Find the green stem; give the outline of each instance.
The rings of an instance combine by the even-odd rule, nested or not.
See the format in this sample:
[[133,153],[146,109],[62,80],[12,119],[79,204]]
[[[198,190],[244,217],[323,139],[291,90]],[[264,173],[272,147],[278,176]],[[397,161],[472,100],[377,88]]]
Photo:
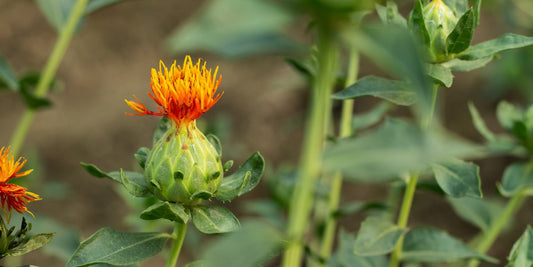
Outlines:
[[183,223],[176,223],[173,235],[174,235],[174,239],[172,243],[169,255],[166,262],[165,267],[175,267],[178,260],[183,243],[186,232],[187,225]]
[[[50,85],[54,77],[66,51],[78,24],[84,13],[88,0],[78,0],[71,13],[64,27],[62,28],[58,39],[39,79],[35,92],[35,96],[41,98],[46,96],[50,87]],[[12,137],[11,142],[12,153],[16,155],[19,153],[25,138],[28,132],[35,115],[35,110],[31,109],[26,109]]]
[[[475,248],[476,251],[480,253],[486,253],[492,245],[504,227],[514,215],[522,205],[526,197],[526,194],[524,190],[519,191],[509,201],[506,205],[501,215],[502,216],[498,216],[496,221],[490,225],[490,227],[483,236],[482,238]],[[475,267],[479,265],[479,260],[471,260],[469,263],[469,267]]]
[[285,251],[282,264],[286,267],[300,266],[302,261],[303,251],[303,238],[308,225],[309,217],[313,202],[315,184],[320,173],[321,169],[321,159],[323,147],[325,128],[325,117],[329,112],[327,109],[335,77],[335,70],[337,59],[337,52],[329,31],[322,25],[318,25],[318,72],[313,85],[311,99],[310,112],[306,128],[301,158],[300,173],[299,177],[294,189],[289,208],[288,225],[287,234],[290,239]]
[[[333,215],[338,209],[340,201],[343,177],[341,173],[337,172],[331,182],[331,188],[328,201],[328,206],[326,224],[324,229],[324,233],[320,250],[320,255],[322,259],[329,259],[335,238],[337,219]],[[340,138],[349,137],[352,133],[352,125],[354,101],[350,99],[343,102],[342,114],[340,123],[339,136]],[[347,87],[356,82],[359,66],[359,56],[358,52],[355,48],[351,48],[347,77],[345,86]],[[320,265],[325,267],[325,262]]]

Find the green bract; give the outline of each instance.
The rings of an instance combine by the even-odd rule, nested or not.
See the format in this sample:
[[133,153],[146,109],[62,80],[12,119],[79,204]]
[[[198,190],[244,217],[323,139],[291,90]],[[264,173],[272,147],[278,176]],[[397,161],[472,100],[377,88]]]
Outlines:
[[145,165],[145,178],[151,192],[161,200],[186,204],[197,204],[203,199],[209,199],[214,195],[220,184],[223,174],[223,168],[220,155],[215,148],[208,140],[200,130],[198,130],[193,122],[187,125],[177,125],[173,123],[155,144],[153,148],[148,155]]
[[423,15],[429,36],[430,46],[431,53],[438,58],[438,57],[446,55],[446,41],[448,37],[452,32],[458,20],[453,11],[441,0],[433,0],[423,8]]

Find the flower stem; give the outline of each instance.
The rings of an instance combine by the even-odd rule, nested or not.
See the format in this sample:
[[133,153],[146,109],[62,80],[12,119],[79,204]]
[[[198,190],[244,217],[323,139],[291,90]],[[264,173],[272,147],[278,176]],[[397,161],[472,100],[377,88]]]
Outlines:
[[[320,251],[320,257],[323,259],[329,259],[335,238],[337,219],[332,215],[338,210],[341,194],[342,182],[343,178],[341,172],[336,172],[331,182],[331,188],[328,201],[328,208],[325,228]],[[340,138],[349,137],[352,133],[352,123],[354,102],[352,99],[343,101],[342,113],[341,117],[339,133]],[[350,51],[349,63],[347,77],[345,86],[347,87],[356,82],[359,66],[359,56],[358,52],[354,47]],[[320,265],[325,266],[325,262]]]
[[288,226],[287,233],[290,239],[287,245],[283,259],[282,265],[286,267],[300,266],[302,261],[303,251],[303,238],[308,225],[308,220],[313,202],[315,184],[321,172],[321,158],[323,147],[326,117],[329,112],[327,109],[334,81],[335,70],[337,59],[337,51],[330,35],[331,34],[324,25],[318,25],[318,71],[313,84],[311,97],[310,112],[307,124],[302,151],[300,170],[298,180],[294,188],[289,208]]
[[[490,225],[490,227],[483,236],[482,238],[475,248],[476,251],[480,253],[486,253],[498,236],[503,228],[520,208],[526,198],[526,194],[523,189],[514,195],[508,202],[505,207],[501,215],[502,216],[498,216],[496,221]],[[468,267],[476,267],[480,264],[478,260],[473,259],[469,263]]]
[[[35,96],[40,98],[45,97],[48,92],[51,83],[67,49],[78,24],[84,13],[88,0],[78,0],[71,13],[66,23],[61,30],[59,37],[47,62],[39,79],[35,92]],[[11,146],[12,152],[15,156],[19,153],[25,138],[28,132],[35,115],[35,110],[27,107],[11,139]]]
[[174,235],[174,239],[172,243],[170,251],[165,267],[172,267],[176,266],[183,243],[186,232],[187,225],[183,223],[176,223],[173,235]]

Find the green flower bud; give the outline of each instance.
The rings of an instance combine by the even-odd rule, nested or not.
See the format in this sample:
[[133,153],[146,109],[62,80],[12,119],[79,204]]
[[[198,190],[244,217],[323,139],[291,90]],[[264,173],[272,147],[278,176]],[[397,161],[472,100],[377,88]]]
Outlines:
[[220,184],[223,174],[223,168],[220,155],[215,148],[196,126],[195,121],[189,122],[191,123],[178,125],[174,121],[165,133],[155,144],[148,156],[145,167],[145,178],[150,186],[152,193],[161,200],[186,204],[195,204],[199,202],[203,199],[208,199],[214,195]]
[[450,8],[441,0],[433,0],[423,8],[423,14],[430,41],[430,50],[434,57],[439,58],[446,55],[446,40],[448,36],[454,29],[458,21],[458,19]]

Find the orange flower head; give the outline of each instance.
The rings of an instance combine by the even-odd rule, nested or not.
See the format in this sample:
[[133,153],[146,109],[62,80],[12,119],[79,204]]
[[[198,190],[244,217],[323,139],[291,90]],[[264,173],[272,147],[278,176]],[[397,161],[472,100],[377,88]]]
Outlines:
[[26,159],[20,157],[16,162],[10,152],[10,147],[2,147],[0,150],[0,201],[8,222],[10,221],[11,215],[12,208],[13,209],[22,214],[24,211],[30,213],[33,217],[33,215],[26,207],[27,203],[41,199],[38,194],[26,191],[26,188],[15,184],[7,184],[11,179],[17,177],[25,176],[29,174],[33,171],[32,169],[21,172],[20,171],[26,162]]
[[124,100],[136,113],[125,113],[128,115],[133,115],[140,116],[144,115],[165,116],[171,119],[178,125],[187,124],[195,120],[212,107],[222,96],[223,92],[217,94],[217,90],[221,80],[221,76],[217,79],[218,66],[212,75],[212,69],[207,70],[205,60],[202,65],[200,58],[194,65],[190,56],[186,56],[182,66],[177,66],[175,61],[171,66],[169,71],[161,60],[159,66],[159,72],[152,68],[151,73],[151,80],[150,84],[152,92],[147,94],[157,103],[159,112],[155,112],[149,111],[143,103],[135,96],[136,101]]

